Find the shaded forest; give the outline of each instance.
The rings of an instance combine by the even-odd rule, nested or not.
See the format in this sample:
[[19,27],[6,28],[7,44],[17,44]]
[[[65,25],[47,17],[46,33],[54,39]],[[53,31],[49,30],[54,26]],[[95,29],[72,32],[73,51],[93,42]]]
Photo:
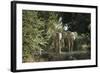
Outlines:
[[[62,12],[44,11],[39,11],[27,10],[23,10],[22,13],[22,47],[23,45],[22,52],[22,57],[23,63],[30,62],[38,62],[53,61],[76,60],[90,59],[91,57],[91,32],[90,34],[91,26],[91,14],[87,13],[82,13],[66,12]],[[75,39],[70,38],[73,36],[73,37],[75,36]],[[75,33],[75,35],[71,35],[69,34]],[[69,47],[69,45],[72,41],[72,43]],[[69,38],[66,37],[70,36],[69,37]]]

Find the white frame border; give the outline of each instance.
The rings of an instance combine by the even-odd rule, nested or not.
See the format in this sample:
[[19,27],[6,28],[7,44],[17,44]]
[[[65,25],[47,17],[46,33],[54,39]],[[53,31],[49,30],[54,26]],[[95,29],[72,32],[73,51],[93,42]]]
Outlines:
[[[96,36],[95,34],[96,32],[96,9],[92,8],[78,7],[70,7],[60,6],[62,7],[58,6],[54,6],[50,5],[52,6],[38,5],[36,5],[32,4],[34,5],[28,4],[18,4],[16,5],[17,9],[16,11],[17,15],[16,18],[17,16],[16,22],[17,28],[16,26],[17,30],[17,41],[16,39],[17,44],[16,47],[17,45],[16,50],[16,54],[17,62],[16,60],[17,70],[28,69],[32,69],[47,68],[62,67],[68,67],[79,66],[96,65],[96,45],[92,45],[95,44],[96,44],[96,38],[95,40]],[[61,12],[59,11],[64,12],[72,12],[87,13],[91,13],[91,49],[92,47],[91,52],[91,60],[85,60],[69,61],[64,61],[48,62],[32,63],[22,63],[22,9],[27,10],[33,10],[48,11],[57,11]]]

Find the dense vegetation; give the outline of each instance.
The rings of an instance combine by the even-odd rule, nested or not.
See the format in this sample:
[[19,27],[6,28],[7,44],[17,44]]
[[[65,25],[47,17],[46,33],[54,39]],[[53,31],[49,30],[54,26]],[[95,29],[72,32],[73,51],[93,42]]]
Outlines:
[[[23,10],[22,17],[23,18],[22,21],[23,21],[22,23],[22,27],[23,35],[22,33],[23,49],[23,62],[33,62],[46,61],[59,60],[55,58],[57,57],[51,56],[55,54],[49,55],[48,52],[51,53],[53,53],[53,49],[51,45],[52,45],[52,37],[51,39],[52,34],[55,34],[55,30],[57,32],[65,32],[63,28],[67,24],[69,28],[68,30],[73,32],[74,31],[78,33],[77,39],[76,39],[74,47],[75,47],[74,49],[75,51],[80,50],[80,51],[85,50],[89,52],[90,52],[90,29],[91,15],[86,13],[77,13],[59,12],[42,11]],[[75,55],[76,59],[82,59],[82,57],[84,57],[83,59],[89,59],[90,57],[90,53],[88,53],[88,54],[84,56],[84,54],[81,54],[82,56],[78,57],[78,55]],[[59,56],[57,55],[60,61],[63,56],[64,58],[61,60],[69,60],[71,59],[65,58],[66,57],[69,55],[64,56],[60,55]],[[64,51],[68,51],[65,49],[61,50]],[[43,55],[41,52],[41,51],[45,53]],[[83,49],[82,46],[82,45],[84,45]]]

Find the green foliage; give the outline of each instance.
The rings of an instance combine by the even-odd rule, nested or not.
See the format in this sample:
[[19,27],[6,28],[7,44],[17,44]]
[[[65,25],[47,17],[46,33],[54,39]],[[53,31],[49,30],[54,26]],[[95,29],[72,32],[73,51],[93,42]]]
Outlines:
[[23,10],[23,26],[22,24],[23,28],[22,30],[23,32],[23,59],[26,60],[30,55],[31,57],[32,53],[36,52],[38,50],[44,49],[44,50],[46,49],[46,45],[48,45],[48,41],[52,34],[55,29],[55,27],[57,24],[58,17],[57,13],[51,12],[47,12],[43,11],[45,12],[35,11],[27,10]]

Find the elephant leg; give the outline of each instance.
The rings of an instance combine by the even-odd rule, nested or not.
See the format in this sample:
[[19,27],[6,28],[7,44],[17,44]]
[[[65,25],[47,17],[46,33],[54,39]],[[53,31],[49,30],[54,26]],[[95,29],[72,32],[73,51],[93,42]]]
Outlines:
[[71,51],[73,51],[74,47],[74,39],[72,39],[72,47]]
[[62,51],[61,50],[63,46],[63,44],[62,40],[60,40],[59,45],[59,53],[61,54]]
[[69,54],[71,51],[71,44],[69,38],[68,40],[68,44]]

